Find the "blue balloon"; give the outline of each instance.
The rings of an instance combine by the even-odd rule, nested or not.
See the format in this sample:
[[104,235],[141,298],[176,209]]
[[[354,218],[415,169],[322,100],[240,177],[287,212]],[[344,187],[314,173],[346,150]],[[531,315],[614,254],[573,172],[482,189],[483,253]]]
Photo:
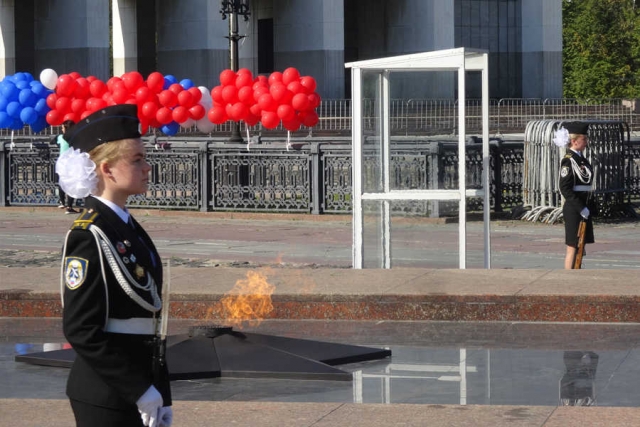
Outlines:
[[177,83],[177,79],[172,75],[168,75],[164,76],[164,81],[163,90],[164,90],[168,89],[171,85]]
[[18,100],[20,90],[16,87],[14,83],[5,80],[2,84],[0,88],[0,92],[4,98],[8,100],[9,102]]
[[32,81],[30,84],[32,92],[42,98],[46,98],[47,97],[49,93],[48,94],[49,89],[48,89],[40,82],[36,80]]
[[20,130],[24,127],[24,123],[18,118],[17,119],[13,119],[11,124],[9,126],[10,129],[15,130]]
[[161,127],[161,131],[165,134],[169,136],[175,135],[178,131],[180,126],[177,122],[173,121],[171,123],[164,125]]
[[34,107],[35,111],[41,116],[46,116],[46,114],[52,109],[47,105],[46,98],[40,98],[36,103]]
[[36,133],[40,132],[47,127],[48,123],[46,121],[46,117],[44,116],[39,116],[36,121],[32,124],[30,125],[33,133],[34,132]]
[[16,352],[20,355],[23,355],[29,352],[30,352],[33,347],[33,344],[23,343],[16,343],[14,347]]
[[0,113],[0,128],[8,128],[12,122],[12,119],[6,112],[2,111]]
[[29,82],[28,82],[25,80],[21,80],[16,82],[15,86],[20,90],[27,88],[31,87],[30,86]]
[[35,123],[39,116],[38,115],[34,108],[28,106],[23,108],[20,114],[20,119],[26,124],[33,125],[31,124]]
[[[6,112],[6,108],[9,102],[7,99],[0,95],[0,111]],[[46,99],[45,102],[46,104]]]
[[7,106],[6,111],[12,119],[19,119],[20,115],[20,113],[23,107],[22,106],[19,102],[15,101],[10,101]]
[[29,88],[27,89],[22,89],[19,94],[19,98],[18,99],[21,105],[31,107],[35,106],[35,105],[38,100],[38,96]]
[[195,86],[192,80],[188,79],[184,79],[180,81],[180,84],[184,89],[188,89]]

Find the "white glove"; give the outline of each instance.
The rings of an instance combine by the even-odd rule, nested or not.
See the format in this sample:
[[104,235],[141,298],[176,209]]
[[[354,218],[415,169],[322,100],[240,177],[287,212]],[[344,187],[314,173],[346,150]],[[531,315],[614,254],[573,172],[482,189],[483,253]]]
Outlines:
[[158,414],[159,422],[158,427],[170,427],[172,423],[173,419],[173,412],[171,406],[167,406],[165,407],[161,407],[159,411],[159,416]]
[[590,212],[588,208],[586,207],[581,210],[580,214],[584,219],[588,219]]
[[158,427],[159,412],[163,404],[163,398],[157,389],[153,385],[137,400],[136,404],[138,407],[144,426],[154,427]]

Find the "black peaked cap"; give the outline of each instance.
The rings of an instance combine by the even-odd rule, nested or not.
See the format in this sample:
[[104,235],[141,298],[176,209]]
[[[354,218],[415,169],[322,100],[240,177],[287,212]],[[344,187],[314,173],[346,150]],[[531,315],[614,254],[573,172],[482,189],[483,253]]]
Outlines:
[[588,131],[588,127],[589,125],[588,123],[577,121],[573,121],[575,122],[564,122],[563,121],[562,126],[568,130],[569,134],[572,134],[587,135]]
[[78,149],[82,152],[89,152],[94,148],[104,143],[125,139],[141,137],[140,128],[140,122],[137,113],[137,106],[132,104],[120,104],[118,105],[110,106],[97,111],[88,116],[69,128],[63,137],[74,149]]

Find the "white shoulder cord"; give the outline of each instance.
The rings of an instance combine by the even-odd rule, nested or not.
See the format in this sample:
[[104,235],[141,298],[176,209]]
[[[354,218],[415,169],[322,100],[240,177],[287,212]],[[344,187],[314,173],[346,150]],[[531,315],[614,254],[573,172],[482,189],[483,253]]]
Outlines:
[[591,182],[592,172],[589,168],[585,167],[583,172],[580,167],[577,163],[575,159],[572,157],[570,159],[574,173],[581,182],[585,184],[590,184]]
[[[151,275],[147,271],[147,284],[143,286],[139,285],[135,279],[130,274],[128,270],[119,257],[115,256],[116,250],[110,242],[102,230],[94,225],[90,225],[89,229],[94,235],[101,247],[103,253],[120,286],[127,295],[143,308],[154,313],[159,311],[162,306],[162,302],[158,294],[156,284]],[[147,302],[131,288],[130,283],[140,289],[151,293],[153,301],[153,306]]]

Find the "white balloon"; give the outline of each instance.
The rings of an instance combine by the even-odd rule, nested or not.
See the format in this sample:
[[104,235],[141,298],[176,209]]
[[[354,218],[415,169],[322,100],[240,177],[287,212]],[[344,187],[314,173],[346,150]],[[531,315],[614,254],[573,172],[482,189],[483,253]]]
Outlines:
[[201,100],[212,100],[210,90],[203,86],[199,86],[198,88],[202,94],[202,96]]
[[56,86],[58,78],[57,73],[52,69],[48,68],[41,71],[40,76],[40,81],[47,89],[54,90]]
[[185,129],[191,128],[195,123],[196,123],[194,119],[190,118],[187,119],[187,120],[182,123],[180,123],[180,126]]
[[214,124],[210,122],[206,116],[201,119],[197,121],[196,120],[196,125],[199,131],[203,133],[208,133],[212,132],[215,126]]

